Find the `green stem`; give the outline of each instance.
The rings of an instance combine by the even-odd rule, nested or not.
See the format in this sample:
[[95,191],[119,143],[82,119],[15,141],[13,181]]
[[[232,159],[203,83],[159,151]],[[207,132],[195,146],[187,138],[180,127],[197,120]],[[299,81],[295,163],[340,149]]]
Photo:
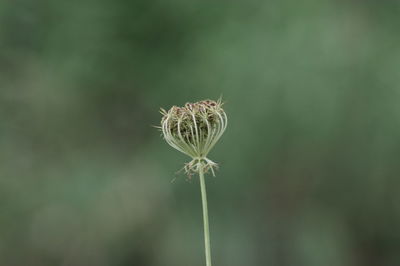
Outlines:
[[199,170],[200,183],[201,189],[202,204],[203,210],[204,233],[205,246],[206,266],[211,266],[211,259],[210,242],[209,223],[208,219],[208,215],[207,198],[205,181],[204,176],[204,169],[202,165]]

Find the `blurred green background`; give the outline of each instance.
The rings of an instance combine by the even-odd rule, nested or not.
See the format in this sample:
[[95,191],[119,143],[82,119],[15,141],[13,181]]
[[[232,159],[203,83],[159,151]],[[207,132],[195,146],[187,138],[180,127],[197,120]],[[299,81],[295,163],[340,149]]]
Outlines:
[[200,193],[197,177],[188,181],[184,175],[175,172],[191,159],[170,148],[151,125],[158,125],[161,117],[157,110],[188,102],[223,96],[229,119],[228,129],[209,157],[221,165],[216,178],[207,177],[213,262],[217,266],[400,266],[400,34],[400,2],[367,0],[245,1],[228,2],[177,0],[166,1],[124,0],[50,1],[4,0],[0,5],[0,266],[96,265],[101,266],[173,266],[204,265],[203,235]]

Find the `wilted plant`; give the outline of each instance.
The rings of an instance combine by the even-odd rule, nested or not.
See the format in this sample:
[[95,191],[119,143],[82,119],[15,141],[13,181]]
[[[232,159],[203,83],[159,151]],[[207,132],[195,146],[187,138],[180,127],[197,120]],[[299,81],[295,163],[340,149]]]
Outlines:
[[216,163],[207,158],[208,154],[222,135],[227,127],[227,116],[222,107],[223,103],[220,101],[205,100],[194,103],[187,103],[182,107],[173,106],[169,111],[161,109],[162,118],[161,123],[161,128],[164,138],[170,146],[193,158],[190,162],[185,164],[184,169],[189,177],[194,173],[198,173],[200,181],[203,211],[205,245],[206,265],[211,266],[210,242],[209,229],[207,200],[204,176],[209,170],[215,175],[214,169],[218,167]]

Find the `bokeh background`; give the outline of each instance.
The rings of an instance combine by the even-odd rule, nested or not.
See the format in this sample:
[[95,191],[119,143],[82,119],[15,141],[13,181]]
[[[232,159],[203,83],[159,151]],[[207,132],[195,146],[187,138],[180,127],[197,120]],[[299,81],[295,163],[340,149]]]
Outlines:
[[160,123],[159,109],[208,98],[217,99],[222,95],[229,118],[229,128],[209,157],[221,164],[216,178],[207,177],[209,201],[213,263],[218,266],[395,266],[400,265],[400,38],[399,1],[368,0],[242,1],[229,2],[177,0],[116,0],[52,1],[4,0],[0,5],[0,266],[43,266],[66,265],[127,266],[204,265],[203,235],[200,193],[197,177],[190,180],[176,172],[190,159],[170,148],[152,126]]

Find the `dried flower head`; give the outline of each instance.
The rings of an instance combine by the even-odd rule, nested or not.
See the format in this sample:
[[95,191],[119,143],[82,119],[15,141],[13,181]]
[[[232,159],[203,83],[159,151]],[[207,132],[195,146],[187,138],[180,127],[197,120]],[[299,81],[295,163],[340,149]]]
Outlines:
[[211,170],[214,176],[214,169],[218,165],[206,157],[210,151],[225,131],[227,124],[227,116],[222,107],[223,103],[220,101],[204,100],[194,103],[187,103],[182,107],[173,106],[169,111],[161,109],[162,118],[161,123],[161,128],[164,138],[170,146],[191,157],[192,161],[186,164],[184,168],[188,176],[193,172],[198,172],[201,166],[206,171]]

